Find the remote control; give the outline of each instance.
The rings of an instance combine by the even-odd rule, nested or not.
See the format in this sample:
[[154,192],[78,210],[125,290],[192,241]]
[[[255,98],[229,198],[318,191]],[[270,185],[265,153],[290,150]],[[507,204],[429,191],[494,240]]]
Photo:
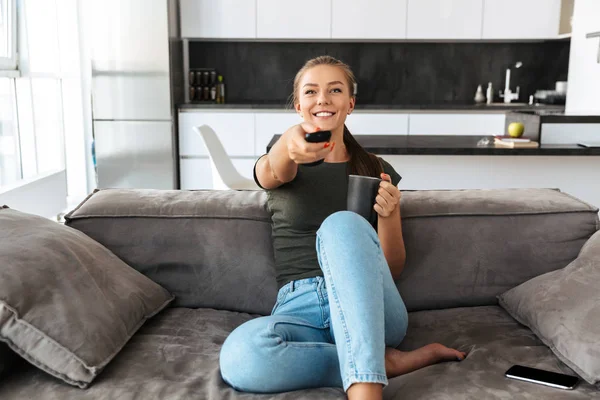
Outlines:
[[[317,143],[326,142],[330,140],[331,136],[331,131],[326,130],[324,131],[319,131],[305,134],[305,141],[312,143]],[[324,162],[324,159],[322,159],[311,163],[301,164],[307,166],[315,166],[320,164]]]

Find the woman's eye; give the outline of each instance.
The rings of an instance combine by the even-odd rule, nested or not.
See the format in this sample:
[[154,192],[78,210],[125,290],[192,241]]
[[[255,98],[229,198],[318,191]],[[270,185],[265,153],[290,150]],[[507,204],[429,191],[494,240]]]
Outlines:
[[305,90],[305,94],[311,94],[315,93],[315,91],[311,89],[310,89],[306,91]]
[[331,90],[333,91],[331,92],[335,92],[340,93],[343,91],[339,88],[335,88]]

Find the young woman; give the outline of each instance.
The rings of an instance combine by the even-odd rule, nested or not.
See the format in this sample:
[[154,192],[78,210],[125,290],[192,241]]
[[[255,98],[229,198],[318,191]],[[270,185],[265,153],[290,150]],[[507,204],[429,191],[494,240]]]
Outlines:
[[[397,187],[400,177],[391,165],[379,157],[367,152],[359,145],[345,126],[346,117],[353,111],[355,104],[353,92],[355,77],[347,65],[329,56],[322,56],[308,61],[297,74],[294,81],[293,100],[295,110],[305,121],[288,129],[266,155],[257,160],[254,171],[256,182],[267,191],[269,209],[272,215],[274,251],[279,292],[271,315],[250,320],[234,330],[225,341],[220,354],[221,377],[236,390],[260,393],[271,393],[319,387],[343,387],[350,399],[378,399],[389,379],[444,360],[463,360],[465,353],[434,343],[410,352],[403,352],[396,349],[405,336],[408,322],[407,311],[394,282],[401,274],[405,261],[405,251],[401,227],[400,192]],[[378,215],[377,231],[360,215],[345,210],[349,173],[383,178],[374,208]],[[305,133],[328,129],[333,133],[328,143],[307,143]],[[321,159],[325,161],[317,166],[302,165]]]

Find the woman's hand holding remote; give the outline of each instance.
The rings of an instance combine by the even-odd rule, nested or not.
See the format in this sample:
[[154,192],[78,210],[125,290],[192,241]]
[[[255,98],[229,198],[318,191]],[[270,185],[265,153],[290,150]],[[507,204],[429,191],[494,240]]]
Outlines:
[[311,143],[306,140],[306,134],[319,131],[320,128],[308,122],[304,122],[290,128],[285,134],[287,137],[287,146],[289,157],[297,164],[305,164],[323,160],[333,149],[335,145],[335,142],[326,141],[328,142]]

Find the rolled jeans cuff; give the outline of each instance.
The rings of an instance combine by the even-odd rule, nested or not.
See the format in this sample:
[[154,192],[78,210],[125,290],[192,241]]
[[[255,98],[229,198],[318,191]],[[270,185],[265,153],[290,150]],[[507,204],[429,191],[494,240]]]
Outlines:
[[386,375],[376,374],[371,373],[363,374],[358,373],[356,374],[352,374],[343,379],[343,388],[346,393],[347,391],[352,384],[357,383],[378,383],[383,385],[384,387],[388,385],[388,380]]

